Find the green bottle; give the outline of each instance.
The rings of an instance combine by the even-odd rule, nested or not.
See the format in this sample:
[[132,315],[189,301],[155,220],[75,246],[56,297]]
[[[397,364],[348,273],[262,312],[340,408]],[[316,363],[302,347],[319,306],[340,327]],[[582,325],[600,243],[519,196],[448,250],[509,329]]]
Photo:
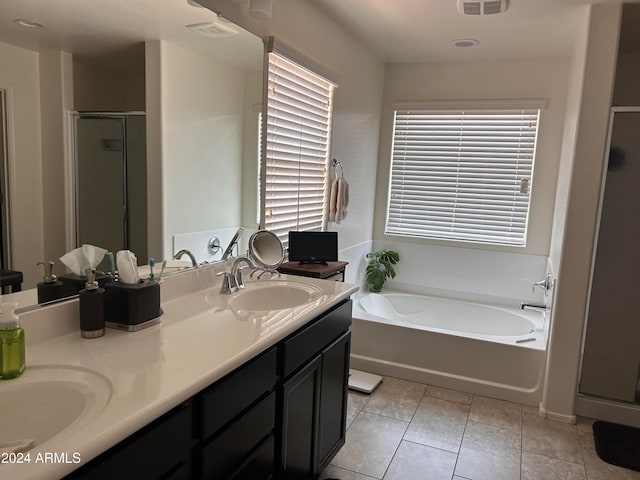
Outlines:
[[0,303],[0,379],[11,379],[20,376],[23,372],[25,368],[25,341],[24,330],[18,325],[18,318],[14,311],[18,303]]

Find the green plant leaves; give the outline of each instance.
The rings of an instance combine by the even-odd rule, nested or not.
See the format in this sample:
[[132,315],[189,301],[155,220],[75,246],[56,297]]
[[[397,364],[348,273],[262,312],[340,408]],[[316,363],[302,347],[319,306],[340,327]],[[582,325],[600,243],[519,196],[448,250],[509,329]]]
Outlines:
[[396,272],[393,265],[399,262],[399,255],[397,252],[387,249],[383,249],[367,255],[370,260],[366,268],[366,273],[367,282],[377,290],[381,289],[387,278],[395,278]]

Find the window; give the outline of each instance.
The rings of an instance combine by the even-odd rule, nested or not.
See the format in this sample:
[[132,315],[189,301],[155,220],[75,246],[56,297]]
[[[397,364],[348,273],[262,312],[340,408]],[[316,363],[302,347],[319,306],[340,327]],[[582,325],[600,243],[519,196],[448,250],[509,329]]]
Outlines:
[[274,232],[286,246],[289,230],[325,230],[327,220],[328,166],[332,109],[333,84],[321,77],[275,53],[269,53],[268,95],[266,123],[266,157],[262,177],[264,188],[262,215],[264,228]]
[[530,101],[517,106],[493,103],[475,102],[472,108],[461,108],[459,104],[431,103],[416,106],[396,105],[386,232],[390,234],[506,245],[525,246],[539,112],[542,107],[542,101]]

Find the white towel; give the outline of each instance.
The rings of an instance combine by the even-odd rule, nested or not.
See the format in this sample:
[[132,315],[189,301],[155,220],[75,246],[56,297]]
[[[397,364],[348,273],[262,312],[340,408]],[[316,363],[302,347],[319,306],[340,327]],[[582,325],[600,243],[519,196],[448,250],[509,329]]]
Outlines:
[[25,452],[29,450],[35,446],[34,440],[30,439],[21,439],[23,440],[4,441],[0,441],[0,454],[20,453]]
[[347,182],[343,177],[339,177],[332,182],[330,193],[329,216],[329,221],[340,224],[341,220],[345,219],[347,215],[347,208],[349,200],[349,186]]

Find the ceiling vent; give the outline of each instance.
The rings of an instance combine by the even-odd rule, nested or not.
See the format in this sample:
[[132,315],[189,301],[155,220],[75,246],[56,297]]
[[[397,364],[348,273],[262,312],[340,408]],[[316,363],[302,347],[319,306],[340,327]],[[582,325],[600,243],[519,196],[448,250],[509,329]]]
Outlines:
[[228,37],[239,33],[233,26],[216,22],[204,22],[206,23],[201,23],[186,25],[186,28],[196,33],[212,38]]
[[507,10],[508,0],[457,0],[457,4],[459,12],[464,15],[488,15],[501,13]]

